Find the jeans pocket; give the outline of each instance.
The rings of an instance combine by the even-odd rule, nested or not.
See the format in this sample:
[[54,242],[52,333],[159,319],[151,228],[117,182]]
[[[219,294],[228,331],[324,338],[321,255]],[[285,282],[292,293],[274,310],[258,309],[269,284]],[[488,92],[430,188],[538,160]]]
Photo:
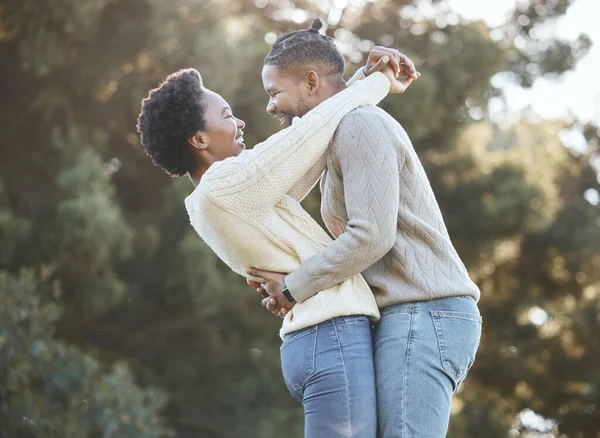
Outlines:
[[317,334],[317,325],[291,334],[286,336],[281,348],[281,356],[282,370],[285,383],[293,397],[298,401],[302,403],[302,396],[305,385],[314,372],[315,366],[315,362]]
[[474,362],[481,336],[482,322],[481,316],[477,314],[443,311],[430,311],[433,321],[437,337],[442,366],[444,370],[454,382],[454,389],[455,391],[466,376]]

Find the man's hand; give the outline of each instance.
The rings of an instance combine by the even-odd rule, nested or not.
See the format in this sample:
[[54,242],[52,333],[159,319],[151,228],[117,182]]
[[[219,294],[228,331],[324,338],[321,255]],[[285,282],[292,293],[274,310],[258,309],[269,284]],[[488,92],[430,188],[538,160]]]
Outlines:
[[395,49],[379,46],[375,46],[369,54],[366,65],[362,68],[365,76],[369,76],[372,72],[381,71],[388,63],[388,61],[383,61],[383,58],[387,56],[389,58],[389,64],[392,68],[396,78],[400,78],[404,77],[416,80],[421,75],[416,70],[413,61],[408,57]]
[[261,278],[265,281],[262,284],[252,280],[247,280],[249,285],[256,288],[257,292],[263,296],[262,305],[277,316],[283,317],[294,307],[295,303],[289,302],[282,292],[282,285],[285,274],[274,272],[258,270],[258,269],[251,267],[245,271],[250,275]]

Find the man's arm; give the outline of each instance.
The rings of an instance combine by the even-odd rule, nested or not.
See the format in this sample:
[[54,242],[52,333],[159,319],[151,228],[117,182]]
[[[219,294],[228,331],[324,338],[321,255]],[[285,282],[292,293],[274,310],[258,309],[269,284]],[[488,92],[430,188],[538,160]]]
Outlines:
[[344,187],[345,204],[349,219],[345,231],[323,251],[308,260],[295,271],[285,277],[286,284],[291,294],[297,302],[302,302],[318,292],[329,288],[363,271],[385,255],[395,244],[399,198],[399,162],[396,144],[398,140],[391,130],[383,115],[358,111],[349,115],[341,123],[333,145],[333,152],[338,161]]

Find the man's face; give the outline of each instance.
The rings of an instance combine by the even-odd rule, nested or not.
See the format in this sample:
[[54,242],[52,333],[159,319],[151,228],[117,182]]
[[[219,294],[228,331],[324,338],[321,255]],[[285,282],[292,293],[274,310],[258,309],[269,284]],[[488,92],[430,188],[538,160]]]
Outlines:
[[306,96],[307,89],[302,79],[290,74],[282,73],[276,66],[270,65],[264,65],[262,72],[262,79],[264,88],[270,98],[267,106],[266,111],[277,119],[284,128],[290,126],[294,117],[301,117],[309,111],[310,109],[306,103],[307,94]]

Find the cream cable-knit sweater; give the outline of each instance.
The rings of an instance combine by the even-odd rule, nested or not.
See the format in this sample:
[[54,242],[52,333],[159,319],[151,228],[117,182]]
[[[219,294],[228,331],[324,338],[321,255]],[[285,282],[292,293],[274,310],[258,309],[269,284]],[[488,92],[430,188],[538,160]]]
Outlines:
[[[333,241],[298,203],[317,181],[325,167],[324,154],[342,118],[360,106],[376,104],[386,96],[389,90],[389,80],[381,73],[374,73],[364,80],[353,81],[362,75],[360,71],[348,82],[353,84],[320,104],[301,118],[295,118],[291,126],[273,135],[263,142],[237,156],[213,164],[205,174],[196,188],[184,201],[192,224],[198,234],[231,269],[243,276],[247,267],[253,266],[265,270],[287,273],[295,270],[304,262],[327,247]],[[282,337],[286,334],[343,315],[366,315],[378,320],[379,314],[376,302],[370,288],[360,274],[356,274],[296,305],[285,317],[280,333]]]

